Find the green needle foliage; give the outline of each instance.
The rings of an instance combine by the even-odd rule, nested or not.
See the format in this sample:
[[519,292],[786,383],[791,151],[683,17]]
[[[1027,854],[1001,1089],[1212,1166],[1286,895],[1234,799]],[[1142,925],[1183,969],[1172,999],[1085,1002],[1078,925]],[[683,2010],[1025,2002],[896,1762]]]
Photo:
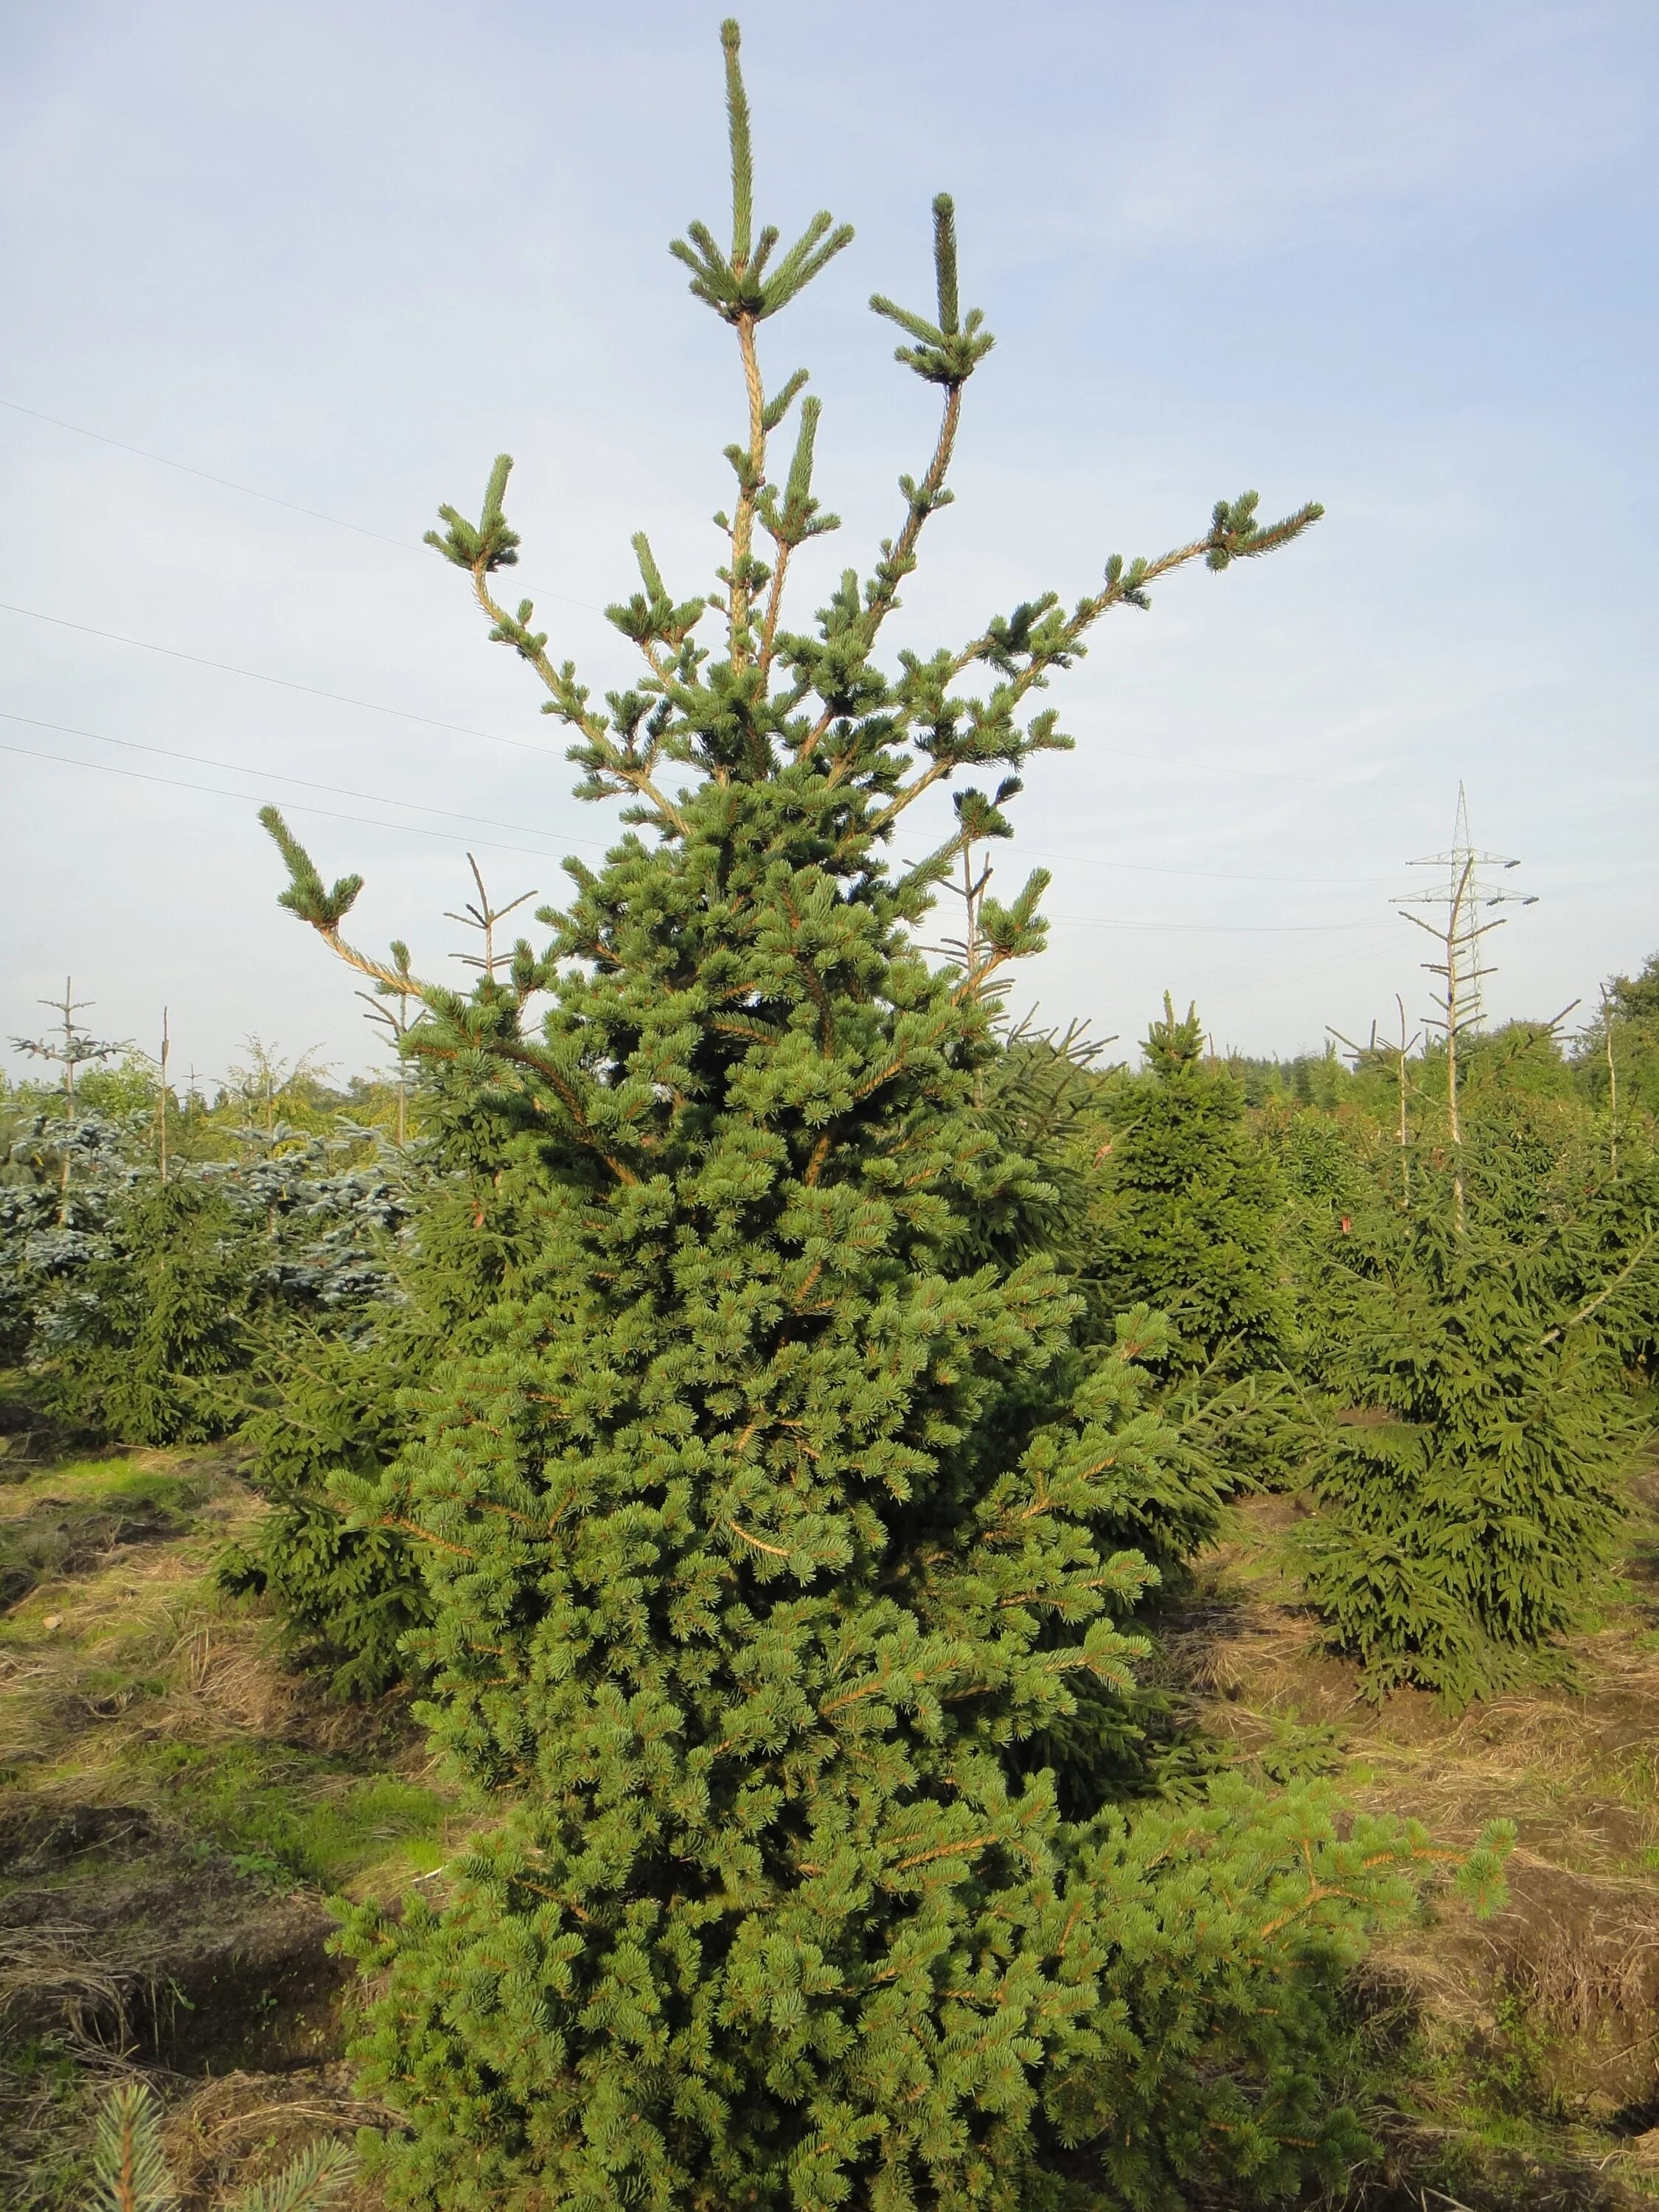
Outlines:
[[1174,1363],[1183,1370],[1231,1373],[1274,1364],[1282,1358],[1289,1333],[1288,1292],[1277,1232],[1279,1206],[1273,1167],[1247,1125],[1243,1089],[1227,1067],[1209,1055],[1196,1010],[1177,1018],[1166,993],[1163,1018],[1152,1023],[1146,1043],[1146,1073],[1124,1084],[1115,1103],[1114,1129],[1099,1162],[1103,1223],[1097,1266],[1102,1295],[1115,1308],[1143,1299],[1167,1312],[1180,1334]]
[[49,1401],[72,1419],[112,1436],[155,1445],[198,1440],[219,1433],[227,1424],[213,1386],[242,1356],[247,1313],[253,1294],[246,1237],[222,1195],[200,1182],[181,1180],[141,1182],[113,1217],[101,1249],[52,1313],[44,1337]]
[[[356,1338],[310,1333],[281,1338],[250,1370],[242,1388],[253,1404],[240,1440],[254,1453],[254,1477],[269,1505],[248,1542],[230,1547],[216,1567],[219,1583],[230,1595],[267,1594],[276,1601],[289,1660],[327,1674],[331,1692],[340,1698],[372,1698],[409,1674],[406,1638],[430,1618],[426,1590],[407,1536],[388,1510],[378,1480],[402,1443],[401,1399],[413,1361],[433,1352],[425,1330],[412,1343],[398,1311],[389,1324]],[[369,1507],[357,1510],[367,1488]]]
[[1247,1121],[1243,1088],[1230,1070],[1210,1056],[1195,1008],[1179,1018],[1166,993],[1163,1018],[1152,1022],[1145,1046],[1146,1073],[1118,1079],[1106,1089],[1108,1130],[1096,1141],[1095,1227],[1090,1262],[1094,1303],[1109,1314],[1139,1299],[1162,1310],[1176,1330],[1160,1370],[1170,1417],[1181,1419],[1188,1439],[1229,1467],[1257,1479],[1285,1473],[1306,1440],[1285,1370],[1294,1338],[1283,1231],[1284,1208],[1273,1163]]
[[510,1287],[527,1225],[520,1174],[486,1169],[447,1085],[439,1084],[430,1102],[436,1130],[410,1177],[418,1190],[418,1237],[411,1249],[393,1254],[398,1294],[369,1308],[365,1323],[349,1333],[283,1327],[260,1342],[243,1382],[242,1443],[253,1452],[255,1480],[271,1504],[247,1545],[233,1548],[220,1563],[220,1581],[231,1593],[266,1592],[276,1601],[291,1656],[327,1672],[335,1694],[370,1698],[419,1670],[409,1638],[431,1620],[432,1605],[419,1564],[407,1486],[393,1471],[430,1370],[465,1344]]
[[[149,2083],[133,2080],[112,2089],[99,2116],[93,2152],[92,2203],[96,2212],[175,2212],[180,2198],[162,2146],[160,2109]],[[225,2201],[226,2212],[316,2212],[338,2197],[356,2170],[356,2151],[338,2139],[324,2139],[300,2154],[270,2179],[239,2190]]]
[[993,910],[962,961],[932,968],[913,939],[973,823],[915,866],[890,864],[895,825],[935,783],[1067,744],[1038,693],[1108,615],[1181,565],[1263,553],[1299,534],[1316,507],[1264,529],[1248,496],[1159,560],[1113,561],[1069,612],[1048,592],[935,652],[876,653],[946,484],[966,386],[989,347],[981,317],[960,313],[952,210],[935,205],[936,315],[901,314],[906,364],[943,394],[937,443],[867,577],[847,568],[809,629],[785,622],[785,584],[798,550],[831,526],[811,492],[816,410],[805,405],[780,494],[769,453],[802,377],[768,392],[756,334],[848,240],[823,215],[787,250],[754,221],[749,118],[732,24],[723,31],[733,177],[730,249],[696,223],[674,250],[738,344],[746,411],[716,592],[677,599],[639,537],[640,591],[610,613],[642,665],[602,706],[491,580],[518,558],[498,460],[477,524],[447,508],[434,542],[547,691],[590,796],[621,795],[629,828],[599,872],[570,860],[571,900],[463,998],[345,942],[352,878],[330,890],[272,812],[295,910],[358,972],[422,1000],[407,1048],[446,1066],[456,1115],[528,1224],[497,1301],[458,1342],[434,1334],[414,1437],[380,1480],[381,1510],[420,1549],[432,1620],[416,1643],[436,1741],[501,1807],[435,1902],[354,1912],[346,1941],[377,1978],[357,2055],[408,2126],[387,2152],[395,2192],[421,2206],[840,2206],[1173,2205],[1188,2174],[1269,2191],[1353,2152],[1353,2126],[1321,2095],[1317,2063],[1331,1987],[1367,1916],[1401,1903],[1420,1835],[1338,1826],[1321,1800],[1232,1797],[1136,1823],[1102,1802],[1073,1823],[1024,1747],[1096,1700],[1132,1696],[1137,1601],[1212,1525],[1213,1502],[1147,1402],[1144,1365],[1164,1326],[1142,1310],[1090,1350],[1065,1276],[1017,1227],[1047,1200],[1039,1171],[978,1102],[999,1054],[994,978],[1042,940],[1036,888]]
[[173,2212],[178,2199],[161,2142],[159,2110],[148,2083],[134,2081],[121,2084],[112,2091],[99,2115],[93,2151],[93,2200],[99,2212]]
[[[1322,1378],[1334,1408],[1316,1481],[1323,1510],[1305,1541],[1309,1587],[1336,1646],[1356,1654],[1378,1695],[1404,1682],[1434,1690],[1455,1705],[1503,1686],[1536,1666],[1545,1648],[1580,1623],[1595,1596],[1620,1521],[1616,1480],[1632,1434],[1617,1362],[1581,1302],[1564,1299],[1563,1266],[1578,1257],[1539,1213],[1543,1181],[1509,1121],[1466,1139],[1467,1215],[1460,1228],[1446,1163],[1415,1159],[1409,1210],[1382,1199],[1328,1226],[1318,1280]],[[1379,1171],[1391,1183],[1399,1169],[1385,1159]]]

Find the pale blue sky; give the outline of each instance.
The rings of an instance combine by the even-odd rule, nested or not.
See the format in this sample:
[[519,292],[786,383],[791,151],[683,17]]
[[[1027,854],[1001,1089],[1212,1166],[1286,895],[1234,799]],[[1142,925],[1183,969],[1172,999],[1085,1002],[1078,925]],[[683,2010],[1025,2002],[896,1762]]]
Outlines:
[[[926,459],[933,409],[863,304],[872,288],[926,301],[928,197],[957,193],[966,289],[1000,339],[969,395],[955,507],[938,519],[896,636],[953,641],[1033,588],[1086,589],[1110,550],[1155,552],[1201,528],[1214,497],[1255,485],[1273,513],[1317,495],[1329,517],[1302,546],[1219,579],[1192,573],[1111,627],[1054,696],[1079,750],[1035,769],[1012,855],[1053,866],[1054,945],[1024,995],[1133,1039],[1166,987],[1198,1001],[1218,1043],[1289,1052],[1424,998],[1415,935],[1386,906],[1411,856],[1444,844],[1461,776],[1480,841],[1519,857],[1540,900],[1504,933],[1492,1012],[1549,1013],[1659,945],[1653,587],[1656,126],[1659,17],[1650,0],[1124,4],[766,4],[744,12],[763,212],[789,224],[823,204],[858,224],[857,244],[768,339],[775,373],[806,361],[825,403],[819,489],[848,526],[819,557],[823,580],[896,522],[896,476]],[[0,407],[0,601],[546,750],[547,757],[283,689],[0,611],[0,711],[5,844],[0,1036],[36,1027],[34,1002],[72,971],[102,1033],[151,1035],[169,1001],[179,1064],[216,1073],[248,1030],[356,1066],[372,1054],[347,977],[273,903],[279,872],[252,813],[275,798],[330,872],[363,870],[362,936],[406,935],[430,967],[453,945],[469,838],[499,891],[560,892],[559,854],[605,839],[512,657],[486,645],[461,579],[416,548],[440,499],[474,505],[493,453],[512,449],[523,587],[598,690],[628,672],[628,650],[592,608],[630,587],[629,533],[646,526],[677,590],[707,581],[740,398],[728,341],[664,250],[689,217],[724,210],[717,9],[456,4],[15,4],[0,23],[0,398],[400,540],[331,528]],[[35,751],[215,787],[237,800],[27,757]],[[245,766],[242,775],[64,734],[64,728]],[[382,804],[391,798],[514,825],[491,829]],[[372,793],[369,802],[308,793],[277,774]]]

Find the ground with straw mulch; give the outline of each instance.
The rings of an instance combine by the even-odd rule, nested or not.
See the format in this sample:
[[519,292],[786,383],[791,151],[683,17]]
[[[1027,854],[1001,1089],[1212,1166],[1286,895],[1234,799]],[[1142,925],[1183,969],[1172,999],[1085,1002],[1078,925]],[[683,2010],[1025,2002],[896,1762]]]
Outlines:
[[331,1894],[395,1896],[443,1864],[466,1822],[455,1796],[428,1771],[422,1736],[398,1698],[368,1709],[340,1705],[281,1663],[270,1618],[217,1592],[213,1565],[258,1508],[234,1459],[218,1452],[85,1451],[30,1418],[13,1396],[0,1435],[0,2203],[14,2212],[53,2212],[84,2203],[91,2117],[112,2081],[138,2070],[155,2081],[167,2105],[168,2145],[186,2212],[204,2212],[227,2189],[272,2172],[311,2137],[378,2124],[386,2116],[356,2098],[342,2061],[348,1974],[329,1948]]

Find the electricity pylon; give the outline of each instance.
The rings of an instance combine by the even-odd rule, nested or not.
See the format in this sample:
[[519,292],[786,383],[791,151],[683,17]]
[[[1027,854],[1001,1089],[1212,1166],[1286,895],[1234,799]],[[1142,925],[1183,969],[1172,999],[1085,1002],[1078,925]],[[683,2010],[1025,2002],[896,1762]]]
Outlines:
[[[1452,845],[1449,850],[1413,860],[1409,866],[1439,870],[1443,879],[1436,887],[1398,896],[1393,902],[1408,920],[1434,939],[1441,957],[1420,963],[1442,986],[1431,994],[1437,1011],[1426,1018],[1425,1025],[1445,1036],[1449,1135],[1453,1152],[1455,1218],[1460,1235],[1463,1224],[1464,1196],[1458,1087],[1458,1052],[1461,1038],[1483,1018],[1482,981],[1494,970],[1483,959],[1483,941],[1509,917],[1492,911],[1500,906],[1535,904],[1536,896],[1494,891],[1482,880],[1480,870],[1510,870],[1520,866],[1516,860],[1474,848],[1470,836],[1465,789],[1460,781]],[[1432,919],[1409,910],[1416,906],[1430,909]]]

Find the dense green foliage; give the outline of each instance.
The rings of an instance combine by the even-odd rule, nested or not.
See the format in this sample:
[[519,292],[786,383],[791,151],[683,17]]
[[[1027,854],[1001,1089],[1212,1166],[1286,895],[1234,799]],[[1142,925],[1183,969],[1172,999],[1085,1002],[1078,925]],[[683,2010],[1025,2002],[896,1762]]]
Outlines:
[[1635,976],[1616,976],[1607,986],[1600,1008],[1582,1037],[1577,1055],[1577,1072],[1616,1122],[1633,1110],[1650,1115],[1659,1112],[1659,952],[1650,957]]
[[1106,1315],[1140,1300],[1164,1312],[1175,1326],[1170,1352],[1158,1364],[1164,1404],[1191,1449],[1222,1474],[1255,1482],[1287,1480],[1307,1443],[1305,1418],[1289,1369],[1297,1354],[1282,1199],[1273,1159],[1247,1121],[1244,1089],[1231,1068],[1209,1052],[1195,1008],[1179,1018],[1167,994],[1163,1018],[1152,1024],[1144,1048],[1145,1072],[1103,1082],[1083,1139],[1091,1156],[1089,1282],[1095,1310]]
[[[485,1809],[437,1889],[352,1911],[344,1941],[372,1975],[356,2052],[369,2085],[407,2124],[384,2154],[394,2199],[422,2207],[699,2205],[1175,2208],[1193,2185],[1255,2203],[1342,2170],[1363,2142],[1330,2082],[1332,2032],[1369,1929],[1410,1905],[1426,1836],[1351,1817],[1306,1787],[1264,1796],[1163,1757],[1167,1709],[1143,1681],[1159,1610],[1242,1484],[1306,1489],[1305,1595],[1376,1694],[1410,1682],[1465,1700],[1547,1659],[1592,1605],[1618,1522],[1617,1474],[1659,1340],[1659,1160],[1650,1112],[1659,976],[1619,981],[1571,1059],[1547,1024],[1466,1036],[1453,1098],[1445,1051],[1228,1063],[1167,997],[1133,1074],[1001,1018],[1007,965],[1042,949],[1042,872],[1005,904],[981,865],[1032,757],[1070,744],[1033,696],[1084,652],[1097,623],[1188,562],[1220,570],[1297,537],[1316,508],[1265,530],[1248,495],[1161,560],[1122,562],[1069,611],[1046,592],[935,652],[878,653],[930,518],[945,506],[965,387],[993,341],[959,300],[951,204],[934,204],[935,310],[872,301],[943,406],[933,454],[868,575],[846,569],[805,629],[787,620],[791,564],[835,525],[811,489],[818,406],[793,375],[768,395],[757,334],[849,240],[823,215],[791,249],[754,225],[747,105],[727,25],[732,238],[694,225],[673,249],[738,347],[747,411],[717,592],[679,600],[637,537],[641,590],[608,613],[643,665],[600,707],[496,580],[519,559],[499,459],[476,522],[448,507],[433,536],[570,732],[585,796],[623,798],[625,833],[530,942],[487,951],[468,996],[345,942],[360,878],[327,883],[272,809],[290,910],[415,1024],[401,1033],[415,1097],[325,1098],[264,1068],[216,1109],[182,1108],[133,1064],[9,1097],[0,1197],[0,1346],[69,1418],[130,1442],[238,1432],[270,1510],[220,1578],[270,1601],[293,1657],[357,1698],[413,1682],[435,1748]],[[957,788],[954,826],[918,865],[894,860],[895,826],[933,787],[997,767],[994,789]],[[959,866],[967,920],[941,965],[919,939]],[[800,402],[792,458],[775,473],[769,443]],[[1498,1855],[1486,1844],[1465,1878],[1488,1895]]]
[[236,1219],[218,1193],[198,1182],[141,1183],[118,1212],[84,1271],[60,1299],[45,1334],[46,1350],[54,1356],[49,1403],[105,1432],[149,1443],[166,1443],[210,1436],[221,1425],[212,1403],[211,1384],[239,1361],[240,1316],[252,1273],[235,1244]]
[[514,1199],[519,1176],[480,1171],[467,1131],[446,1119],[441,1097],[432,1100],[434,1134],[404,1173],[416,1225],[386,1256],[393,1293],[360,1310],[347,1330],[315,1318],[265,1332],[245,1377],[242,1437],[255,1453],[258,1478],[271,1504],[252,1543],[225,1558],[221,1577],[230,1590],[268,1592],[277,1602],[291,1655],[326,1671],[339,1694],[368,1696],[424,1671],[410,1634],[428,1623],[433,1610],[411,1542],[404,1485],[382,1480],[399,1454],[432,1368],[468,1343],[513,1279],[525,1224]]
[[[179,2194],[168,2167],[158,2105],[150,2085],[140,2079],[120,2083],[109,2093],[100,2114],[92,2154],[92,2201],[100,2212],[174,2212]],[[356,2166],[356,2156],[351,2147],[341,2141],[324,2139],[297,2155],[270,2179],[240,2189],[227,2201],[226,2212],[320,2212],[346,2188]]]
[[120,1070],[84,1083],[76,1102],[14,1096],[0,1206],[0,1351],[36,1373],[39,1396],[72,1425],[155,1444],[223,1433],[246,1413],[241,1377],[265,1346],[286,1360],[286,1340],[298,1329],[350,1330],[395,1294],[388,1264],[410,1206],[410,1159],[394,1157],[361,1127],[329,1137],[271,1119],[262,1127],[228,1113],[185,1122],[190,1141],[162,1167],[156,1141],[157,1092]]
[[1479,1182],[1460,1230],[1447,1174],[1419,1162],[1411,1209],[1373,1203],[1328,1240],[1319,1277],[1320,1376],[1328,1403],[1326,1445],[1313,1470],[1322,1510],[1306,1541],[1309,1588],[1339,1645],[1359,1656],[1376,1690],[1410,1680],[1460,1700],[1504,1685],[1541,1648],[1583,1620],[1618,1526],[1615,1476],[1631,1424],[1617,1364],[1595,1330],[1566,1324],[1545,1233],[1504,1217],[1503,1197],[1516,1187],[1508,1146],[1492,1145],[1487,1164],[1499,1167],[1498,1188]]
[[1111,1133],[1098,1146],[1098,1228],[1095,1262],[1101,1297],[1114,1310],[1141,1299],[1167,1313],[1179,1334],[1171,1366],[1178,1373],[1226,1377],[1284,1361],[1290,1335],[1288,1288],[1273,1164],[1246,1124],[1243,1091],[1228,1067],[1208,1054],[1196,1010],[1178,1019],[1166,995],[1164,1018],[1152,1024],[1145,1047],[1146,1074],[1120,1080],[1110,1093]]
[[[1063,745],[1052,711],[1024,707],[1108,611],[1200,556],[1218,569],[1295,537],[1316,510],[1262,531],[1246,498],[1162,562],[1121,562],[1068,616],[1048,592],[939,653],[878,662],[878,638],[945,489],[964,386],[992,341],[959,303],[951,204],[935,203],[936,317],[874,302],[910,339],[898,357],[944,396],[936,453],[869,578],[848,570],[809,632],[784,627],[783,583],[796,549],[832,526],[811,490],[817,402],[806,400],[785,483],[769,481],[767,447],[805,380],[765,392],[755,334],[848,240],[824,215],[775,264],[778,233],[753,230],[747,108],[726,27],[734,214],[729,252],[701,225],[674,248],[739,345],[748,407],[720,596],[677,602],[638,538],[641,592],[610,612],[646,670],[605,712],[490,579],[518,558],[498,461],[476,525],[451,507],[431,542],[468,575],[493,628],[544,683],[592,795],[624,794],[634,825],[599,872],[570,862],[574,898],[464,1000],[343,941],[359,878],[327,884],[272,810],[265,817],[290,871],[283,902],[360,972],[425,1007],[410,1048],[448,1069],[452,1101],[523,1224],[495,1303],[457,1338],[434,1330],[405,1404],[416,1432],[378,1480],[380,1514],[419,1546],[430,1622],[415,1636],[435,1741],[501,1808],[437,1901],[354,1914],[348,1940],[378,1978],[358,2056],[410,2127],[388,2155],[398,2194],[452,2212],[493,2203],[878,2204],[1174,2203],[1183,2176],[1273,2190],[1350,2153],[1353,2124],[1319,2093],[1319,2057],[1339,1975],[1368,1917],[1397,1908],[1422,1837],[1367,1827],[1343,1838],[1327,1805],[1219,1793],[1179,1814],[1115,1806],[1105,1759],[1077,1820],[1032,1747],[1094,1705],[1102,1744],[1121,1749],[1144,1594],[1214,1529],[1214,1486],[1150,1401],[1146,1363],[1168,1355],[1169,1325],[1136,1304],[1101,1342],[1040,1227],[1055,1194],[1020,1138],[1041,1115],[1003,1085],[994,977],[1042,944],[1039,875],[1008,905],[975,892],[959,958],[933,968],[913,942],[945,870],[1004,824],[1018,780],[959,795],[957,835],[918,867],[889,865],[892,825],[937,781]],[[695,641],[708,608],[724,618],[719,656]]]

